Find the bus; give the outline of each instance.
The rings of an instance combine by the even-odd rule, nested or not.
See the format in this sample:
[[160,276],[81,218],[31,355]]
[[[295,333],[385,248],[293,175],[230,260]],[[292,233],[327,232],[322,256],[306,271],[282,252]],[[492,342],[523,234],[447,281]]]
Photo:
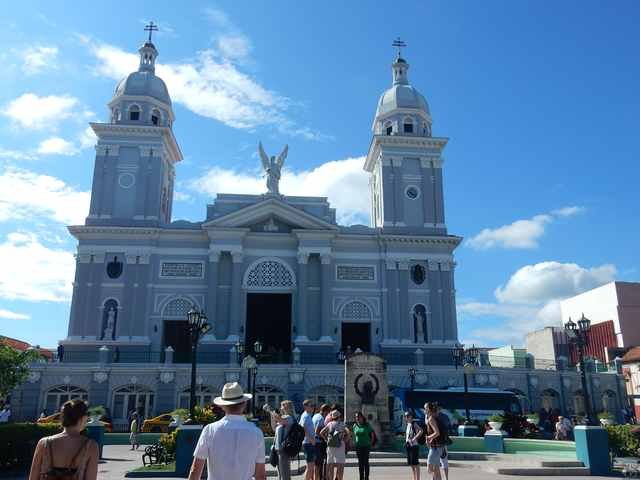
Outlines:
[[[424,422],[424,404],[428,402],[437,402],[445,413],[449,416],[452,425],[458,424],[457,418],[465,417],[465,397],[464,390],[459,387],[452,387],[447,389],[422,389],[394,388],[390,391],[392,403],[390,401],[391,420],[394,431],[398,432],[404,430],[403,415],[405,411],[412,411],[417,420]],[[507,411],[521,416],[522,408],[518,397],[514,392],[491,388],[469,388],[468,392],[470,416],[472,419],[483,420],[494,414],[502,414]]]

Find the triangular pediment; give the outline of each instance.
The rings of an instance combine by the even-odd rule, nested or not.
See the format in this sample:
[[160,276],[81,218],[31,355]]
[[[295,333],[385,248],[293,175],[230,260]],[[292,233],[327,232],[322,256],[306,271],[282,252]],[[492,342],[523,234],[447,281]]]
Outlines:
[[276,232],[289,231],[293,229],[338,230],[337,225],[333,224],[293,206],[277,198],[271,198],[248,206],[211,220],[203,224],[203,228],[212,227],[235,228],[248,228],[259,227],[259,230],[267,232]]

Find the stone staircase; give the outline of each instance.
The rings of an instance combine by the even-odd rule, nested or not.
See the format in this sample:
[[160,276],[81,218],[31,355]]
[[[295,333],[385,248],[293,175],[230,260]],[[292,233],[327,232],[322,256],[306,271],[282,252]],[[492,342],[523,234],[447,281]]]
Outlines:
[[[449,465],[453,468],[461,468],[478,469],[490,473],[506,475],[555,476],[577,476],[590,475],[589,469],[584,466],[582,462],[566,460],[549,459],[533,456],[510,454],[498,454],[475,452],[449,452]],[[380,467],[407,467],[405,456],[401,453],[394,452],[372,452],[370,458],[371,468]],[[299,468],[297,459],[292,462],[292,475],[302,475],[307,467],[302,455],[300,455]],[[347,468],[357,467],[358,463],[355,452],[348,452],[346,464]],[[270,466],[267,458],[267,476],[277,477],[277,470]],[[421,458],[421,465],[426,468],[426,461]]]

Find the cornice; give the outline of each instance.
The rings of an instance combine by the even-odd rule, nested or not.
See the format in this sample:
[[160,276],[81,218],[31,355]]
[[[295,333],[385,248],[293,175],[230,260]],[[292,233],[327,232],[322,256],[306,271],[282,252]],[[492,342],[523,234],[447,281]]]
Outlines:
[[91,122],[90,125],[94,132],[101,140],[105,137],[112,135],[118,135],[142,137],[162,137],[166,147],[171,156],[172,162],[180,162],[183,158],[181,151],[171,128],[164,126],[130,125],[126,124],[99,123]]
[[[447,144],[449,139],[446,137],[426,137],[414,136],[392,135],[373,135],[369,150],[363,167],[365,171],[372,172],[374,167],[375,161],[379,156],[382,146],[405,147],[414,148],[436,148],[441,152]],[[426,155],[419,155],[418,156],[423,157]]]
[[107,236],[136,237],[140,238],[157,239],[161,237],[174,236],[182,237],[187,236],[195,236],[193,235],[204,236],[203,229],[173,229],[134,227],[104,226],[68,226],[67,229],[76,239],[81,240],[81,239]]

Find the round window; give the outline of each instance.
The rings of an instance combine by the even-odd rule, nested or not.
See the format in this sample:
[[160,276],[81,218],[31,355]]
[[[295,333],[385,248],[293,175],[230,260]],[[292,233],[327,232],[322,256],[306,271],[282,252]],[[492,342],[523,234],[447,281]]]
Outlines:
[[419,190],[416,187],[412,186],[406,189],[405,193],[408,198],[413,200],[414,199],[418,198],[419,194]]
[[130,188],[134,185],[135,181],[135,176],[131,173],[121,173],[118,178],[118,183],[121,187],[126,189]]

